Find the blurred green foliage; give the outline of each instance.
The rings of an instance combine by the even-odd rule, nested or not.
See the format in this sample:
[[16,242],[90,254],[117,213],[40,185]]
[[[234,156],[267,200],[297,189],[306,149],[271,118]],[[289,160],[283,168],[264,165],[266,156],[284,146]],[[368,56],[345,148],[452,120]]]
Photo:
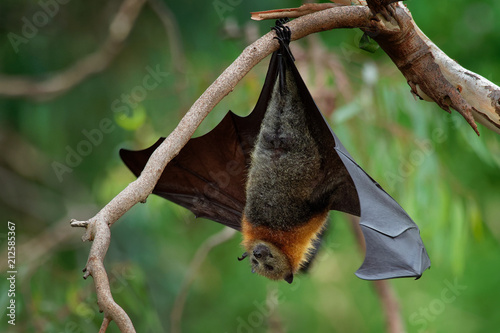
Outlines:
[[[97,332],[101,322],[92,281],[82,281],[80,271],[85,265],[90,244],[79,241],[82,231],[69,228],[69,218],[89,219],[134,178],[117,157],[119,148],[143,148],[171,132],[187,109],[252,40],[245,40],[245,32],[255,31],[253,39],[267,32],[272,22],[250,22],[248,12],[301,5],[296,1],[187,1],[166,2],[180,43],[174,44],[152,7],[145,5],[123,49],[109,67],[51,101],[7,97],[0,100],[0,176],[1,182],[0,207],[5,225],[0,231],[1,253],[6,255],[6,221],[16,222],[17,257],[16,326],[7,325],[7,279],[0,280],[0,330],[12,332]],[[352,96],[341,96],[337,78],[328,70],[330,89],[335,96],[334,111],[329,117],[332,127],[358,162],[406,209],[419,226],[433,265],[418,281],[406,279],[392,281],[400,300],[403,318],[409,332],[493,332],[499,329],[500,237],[500,138],[480,125],[481,138],[476,135],[456,112],[449,115],[432,104],[414,100],[404,79],[380,49],[374,55],[357,49],[360,31],[338,30],[319,34],[320,42],[339,60],[353,90]],[[334,211],[325,246],[310,274],[298,277],[292,285],[271,282],[251,274],[248,265],[235,261],[241,250],[238,236],[209,252],[189,291],[181,325],[184,332],[265,332],[274,323],[289,332],[384,332],[384,315],[372,284],[352,275],[362,262],[346,216]],[[218,224],[196,219],[188,211],[154,196],[133,208],[112,228],[112,242],[105,261],[115,300],[128,312],[138,332],[170,331],[173,306],[194,255],[201,243],[222,228]],[[9,33],[22,34],[23,17],[30,19],[42,9],[39,2],[7,0],[0,3],[0,73],[43,78],[65,68],[97,49],[107,36],[110,21],[121,2],[68,2],[26,43],[19,44],[17,53],[7,37]],[[497,83],[500,77],[498,58],[500,51],[500,2],[491,0],[434,2],[430,0],[406,1],[419,27],[450,56],[465,67]],[[250,72],[205,120],[196,134],[211,130],[230,108],[241,115],[250,112],[260,92],[267,65],[267,59]],[[134,108],[122,103],[122,94],[139,93],[151,68],[165,73]],[[317,46],[310,37],[295,43],[306,53]],[[303,73],[313,94],[318,88],[312,73]],[[58,163],[68,165],[67,158],[75,165],[64,171],[56,172]],[[299,70],[308,69],[309,62],[298,56]],[[215,9],[225,3],[225,12]],[[113,323],[108,331],[118,332]],[[85,151],[79,159],[73,154]]]

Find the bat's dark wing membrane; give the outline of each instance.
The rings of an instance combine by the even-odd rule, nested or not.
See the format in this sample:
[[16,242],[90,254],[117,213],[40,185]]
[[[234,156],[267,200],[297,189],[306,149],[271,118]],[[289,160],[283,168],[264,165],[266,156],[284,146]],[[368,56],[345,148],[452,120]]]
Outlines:
[[346,212],[360,217],[360,223],[366,243],[366,255],[363,263],[356,273],[358,277],[368,280],[375,280],[402,277],[420,277],[423,271],[430,267],[430,261],[420,236],[418,227],[396,201],[385,192],[352,158],[327,123],[315,104],[292,60],[288,59],[287,64],[290,68],[297,85],[301,100],[307,109],[308,125],[322,150],[321,155],[325,157],[323,162],[324,168],[324,180],[316,191],[317,195],[326,195],[330,202],[330,209]]
[[[239,117],[230,111],[212,131],[200,137],[191,139],[175,158],[167,165],[155,187],[153,193],[165,198],[190,210],[198,217],[205,217],[240,231],[241,217],[246,199],[245,187],[247,172],[250,161],[250,154],[253,148],[276,78],[276,69],[277,63],[273,55],[263,89],[256,105],[251,114],[246,117]],[[120,156],[127,166],[136,176],[140,175],[152,153],[162,142],[165,138],[161,138],[153,146],[141,151],[120,150]]]
[[[232,114],[228,113],[222,122],[211,132],[199,138],[191,139],[176,157],[167,165],[155,187],[153,193],[191,210],[198,217],[205,217],[239,230],[240,226],[241,211],[245,202],[245,194],[240,192],[244,185],[244,173],[245,157],[239,145],[235,142],[230,145],[227,141],[217,142],[223,134],[220,130],[226,131],[232,127]],[[161,138],[152,146],[144,150],[138,151],[120,150],[120,155],[122,159],[135,175],[139,176],[152,153],[165,139]],[[233,139],[236,134],[234,130],[230,130],[230,138]],[[234,161],[230,165],[228,161]]]

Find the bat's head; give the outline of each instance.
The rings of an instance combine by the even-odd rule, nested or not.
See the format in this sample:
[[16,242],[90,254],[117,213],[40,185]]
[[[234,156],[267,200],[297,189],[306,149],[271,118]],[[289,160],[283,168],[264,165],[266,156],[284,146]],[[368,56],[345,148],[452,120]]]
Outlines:
[[279,248],[269,242],[261,241],[257,241],[247,248],[247,252],[245,252],[239,260],[243,260],[244,258],[249,257],[252,267],[252,271],[273,280],[279,280],[283,279],[289,283],[292,283],[293,279],[293,271],[288,258]]

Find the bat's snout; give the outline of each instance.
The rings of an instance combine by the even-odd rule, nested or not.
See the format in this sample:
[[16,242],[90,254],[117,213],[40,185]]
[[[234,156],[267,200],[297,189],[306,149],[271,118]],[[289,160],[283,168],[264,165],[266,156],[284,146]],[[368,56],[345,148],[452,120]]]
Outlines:
[[267,258],[272,256],[270,249],[266,246],[262,244],[258,244],[253,251],[253,256],[259,261],[266,261]]

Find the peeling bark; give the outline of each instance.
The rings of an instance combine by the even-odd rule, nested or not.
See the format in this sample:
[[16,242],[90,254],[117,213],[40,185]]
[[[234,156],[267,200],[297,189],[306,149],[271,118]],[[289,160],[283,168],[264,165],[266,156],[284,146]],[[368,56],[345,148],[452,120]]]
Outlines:
[[387,12],[390,16],[381,18],[377,16],[378,20],[372,20],[372,26],[364,31],[379,44],[382,49],[386,52],[407,80],[413,94],[424,100],[436,102],[443,110],[450,112],[450,106],[459,112],[479,135],[477,127],[472,114],[473,107],[462,97],[456,86],[452,85],[443,74],[440,67],[437,63],[430,47],[418,32],[410,13],[404,6],[390,6]]

